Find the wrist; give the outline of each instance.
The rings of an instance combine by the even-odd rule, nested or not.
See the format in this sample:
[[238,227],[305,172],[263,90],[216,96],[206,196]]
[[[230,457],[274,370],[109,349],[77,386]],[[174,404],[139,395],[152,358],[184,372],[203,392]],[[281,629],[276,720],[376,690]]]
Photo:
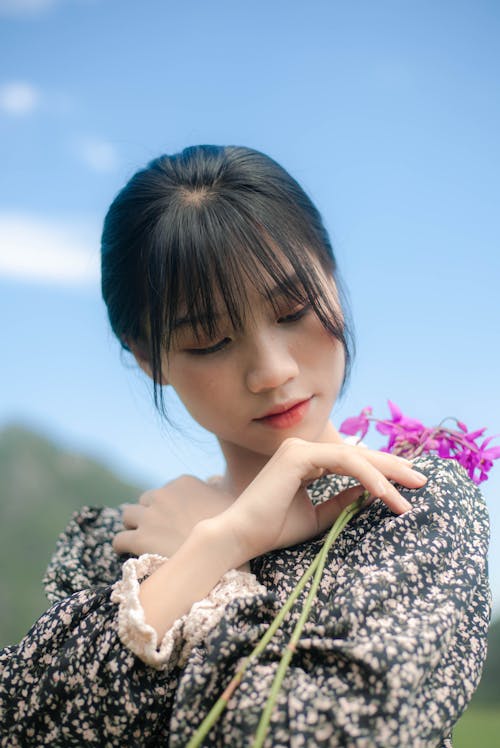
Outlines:
[[227,571],[239,568],[246,560],[235,546],[226,523],[216,522],[211,518],[197,523],[185,541],[176,552],[140,584],[139,598],[145,615],[145,621],[155,629],[160,640],[176,620],[188,613],[194,603],[205,598]]
[[230,569],[237,569],[241,571],[250,571],[250,557],[244,547],[239,540],[230,522],[230,517],[226,511],[218,515],[199,522],[196,526],[196,532],[198,536],[202,538],[208,550],[214,552],[222,563],[226,571]]

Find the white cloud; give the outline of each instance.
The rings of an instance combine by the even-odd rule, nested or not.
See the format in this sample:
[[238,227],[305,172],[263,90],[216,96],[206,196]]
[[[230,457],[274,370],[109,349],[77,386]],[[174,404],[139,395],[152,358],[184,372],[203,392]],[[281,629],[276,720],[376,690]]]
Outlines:
[[0,15],[9,16],[20,16],[33,15],[45,11],[57,4],[57,0],[0,0]]
[[55,7],[63,4],[67,5],[71,4],[80,6],[93,5],[100,0],[0,0],[0,16],[8,17],[27,18],[34,18]]
[[95,285],[99,283],[99,244],[88,241],[83,232],[74,227],[30,215],[0,213],[0,276],[15,280],[68,286]]
[[119,161],[118,154],[114,145],[103,139],[91,137],[81,137],[76,142],[76,151],[81,160],[90,168],[95,171],[102,172],[107,172],[112,171],[117,168]]
[[7,83],[0,87],[0,109],[9,115],[22,116],[30,114],[38,107],[40,100],[40,93],[35,87],[28,83],[19,81]]

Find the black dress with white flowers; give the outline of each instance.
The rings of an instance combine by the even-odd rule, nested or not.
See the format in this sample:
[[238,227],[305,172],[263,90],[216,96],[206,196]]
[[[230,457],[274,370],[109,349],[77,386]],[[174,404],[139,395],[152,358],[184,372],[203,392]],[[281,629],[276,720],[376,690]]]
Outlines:
[[[378,499],[351,521],[330,551],[316,600],[284,680],[265,742],[266,748],[333,746],[414,748],[451,745],[451,731],[477,687],[486,654],[486,639],[490,613],[490,595],[487,577],[488,515],[480,492],[456,462],[425,455],[414,460],[415,467],[429,477],[425,487],[413,490],[397,486],[412,505],[412,511],[397,517]],[[9,748],[35,746],[168,746],[178,748],[187,743],[244,658],[249,654],[321,547],[325,534],[311,541],[252,559],[251,574],[231,570],[209,597],[176,622],[163,642],[156,643],[138,608],[137,588],[141,578],[163,560],[159,557],[119,558],[111,548],[112,537],[120,528],[120,510],[86,508],[75,515],[59,542],[45,579],[50,606],[18,645],[6,648],[0,655],[0,744]],[[203,746],[251,746],[277,667],[302,607],[302,596],[258,661],[250,666],[221,717],[205,739]],[[320,503],[356,481],[331,475],[315,482],[309,491],[313,502]]]

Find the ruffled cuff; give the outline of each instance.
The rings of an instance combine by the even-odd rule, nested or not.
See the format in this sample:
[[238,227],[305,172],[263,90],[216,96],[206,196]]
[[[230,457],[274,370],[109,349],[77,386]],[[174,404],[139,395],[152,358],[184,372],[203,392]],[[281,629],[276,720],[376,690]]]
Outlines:
[[144,554],[139,557],[127,560],[122,566],[122,578],[112,586],[111,601],[118,603],[118,633],[122,643],[144,662],[157,669],[165,669],[174,658],[180,668],[184,666],[193,648],[201,643],[223,617],[226,606],[236,598],[253,597],[258,594],[267,592],[266,588],[258,582],[255,574],[232,569],[226,572],[206,598],[194,603],[188,613],[177,619],[158,644],[157,631],[145,621],[144,611],[139,598],[140,583],[169,559],[155,554]]

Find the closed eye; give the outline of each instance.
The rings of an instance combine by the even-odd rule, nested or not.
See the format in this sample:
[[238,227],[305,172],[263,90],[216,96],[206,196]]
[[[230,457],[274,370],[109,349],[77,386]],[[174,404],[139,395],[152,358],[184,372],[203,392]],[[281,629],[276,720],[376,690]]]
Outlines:
[[231,341],[231,339],[226,337],[215,344],[214,345],[202,348],[192,348],[186,349],[187,353],[195,355],[208,355],[216,352],[221,350],[227,346]]
[[[231,338],[225,337],[213,345],[205,347],[195,348],[187,348],[185,352],[197,356],[201,356],[213,354],[224,349],[231,342]],[[280,317],[277,321],[281,324],[286,324],[296,322],[303,318],[311,309],[311,305],[309,303],[299,309],[289,314]]]
[[280,323],[289,323],[294,322],[299,320],[303,317],[309,312],[311,308],[311,304],[308,303],[303,307],[294,312],[287,315],[279,318],[278,321]]

